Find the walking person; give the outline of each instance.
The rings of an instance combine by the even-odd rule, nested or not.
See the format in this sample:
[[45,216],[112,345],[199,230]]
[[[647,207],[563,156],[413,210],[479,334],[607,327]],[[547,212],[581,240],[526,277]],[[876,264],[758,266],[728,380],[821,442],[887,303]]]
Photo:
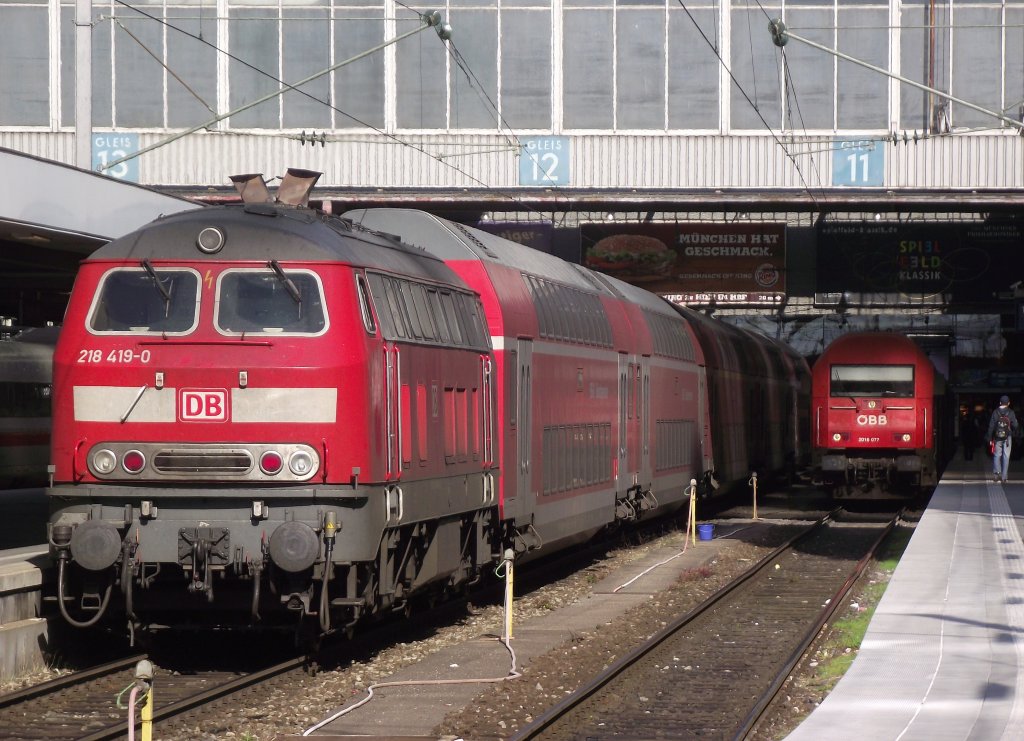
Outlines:
[[993,447],[993,474],[995,482],[1006,482],[1008,474],[1008,469],[1012,446],[1012,438],[1019,432],[1019,424],[1014,413],[1009,407],[1009,396],[1003,395],[999,401],[999,406],[993,411],[985,438]]

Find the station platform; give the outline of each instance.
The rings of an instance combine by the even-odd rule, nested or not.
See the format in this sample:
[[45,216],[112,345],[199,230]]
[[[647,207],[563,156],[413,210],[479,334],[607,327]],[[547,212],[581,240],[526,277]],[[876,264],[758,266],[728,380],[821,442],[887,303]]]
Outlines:
[[904,741],[954,739],[1024,739],[1024,511],[1024,462],[1011,461],[1008,483],[996,483],[991,472],[991,458],[979,451],[967,462],[958,451],[939,484],[877,608],[853,664],[826,699],[786,740],[793,741],[888,739]]
[[49,629],[48,622],[42,615],[42,586],[51,576],[47,557],[46,534],[47,511],[45,495],[42,489],[0,490],[0,504],[3,514],[0,524],[0,683],[37,671],[45,667],[47,660],[44,649],[48,641]]

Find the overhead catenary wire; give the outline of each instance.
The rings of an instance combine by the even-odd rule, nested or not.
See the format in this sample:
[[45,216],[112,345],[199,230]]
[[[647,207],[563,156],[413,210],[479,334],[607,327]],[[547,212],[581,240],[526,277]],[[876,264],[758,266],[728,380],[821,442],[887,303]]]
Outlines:
[[441,17],[436,13],[421,16],[422,25],[412,30],[397,36],[305,78],[293,84],[281,83],[285,89],[276,90],[230,111],[220,114],[209,120],[191,127],[135,152],[107,163],[103,169],[108,169],[153,150],[164,146],[217,123],[225,119],[282,95],[286,89],[298,91],[300,87],[341,67],[364,58],[393,44],[419,33],[428,28],[438,26]]
[[[788,92],[791,88],[793,92],[793,105],[796,109],[797,117],[800,123],[800,127],[804,134],[805,138],[808,137],[807,129],[802,110],[799,103],[799,96],[796,89],[796,82],[792,74],[792,70],[788,58],[783,49],[782,51],[783,69],[785,78],[787,94],[786,99],[788,102]],[[818,169],[816,157],[811,156],[809,159],[810,166],[814,174],[814,179],[818,184],[819,188],[823,187],[823,183],[820,171]],[[806,155],[812,153],[805,151]]]
[[820,208],[819,199],[824,200],[824,194],[816,195],[808,184],[799,163],[794,155],[767,121],[754,101],[740,83],[713,43],[708,38],[683,0],[676,0],[693,24],[697,31],[708,46],[720,64],[741,94],[757,115],[761,122],[788,159],[792,162],[804,190],[810,197],[813,203]]
[[1018,121],[1002,114],[933,87],[928,86],[878,66],[810,40],[792,32],[780,18],[769,19],[769,31],[775,44],[781,48],[791,39],[795,40],[817,49],[833,55],[840,59],[879,73],[898,81],[986,115],[991,116],[1015,128],[1024,134],[1024,122]]
[[204,107],[211,113],[216,115],[216,110],[205,101],[197,92],[166,64],[161,58],[130,30],[126,26],[123,18],[113,17],[112,19],[117,25],[123,31],[131,38],[159,65],[180,84],[191,95]]
[[[212,120],[186,130],[147,147],[105,164],[102,169],[106,170],[210,126],[224,119],[291,91],[299,94],[345,116],[354,122],[371,130],[398,145],[412,149],[440,163],[480,186],[505,197],[517,204],[521,200],[514,194],[497,189],[448,161],[454,157],[481,154],[477,152],[458,154],[435,154],[428,151],[424,145],[412,143],[377,127],[300,88],[304,84],[369,55],[433,25],[442,41],[450,45],[452,29],[436,11],[428,15],[435,23],[418,28],[394,38],[295,83],[289,83],[204,39],[201,35],[196,35],[129,3],[125,0],[113,0],[118,4],[168,28],[191,38],[251,70],[268,78],[280,85],[280,89],[242,107],[217,116]],[[514,146],[522,151],[522,141],[513,133],[514,141],[506,135],[510,148]],[[396,4],[411,11],[426,21],[428,16],[401,2]],[[468,78],[477,79],[466,63],[463,70]],[[175,79],[185,83],[167,67],[161,63]],[[140,40],[129,32],[130,36],[145,49]],[[293,135],[287,138],[298,138],[303,142],[306,137]],[[506,122],[501,118],[501,123],[511,131]],[[327,138],[317,140],[325,145]]]
[[[452,42],[448,44],[450,56],[466,77],[469,84],[486,103],[486,108],[490,111],[492,118],[496,123],[500,134],[504,127],[509,133],[503,135],[509,147],[515,147],[521,155],[530,158],[539,166],[538,154],[528,152],[522,141],[503,116],[498,105],[494,102],[484,89],[482,84],[455,43]],[[547,182],[547,186],[558,192],[559,184],[551,181],[545,168],[538,166],[538,170]],[[568,199],[564,199],[567,204]]]

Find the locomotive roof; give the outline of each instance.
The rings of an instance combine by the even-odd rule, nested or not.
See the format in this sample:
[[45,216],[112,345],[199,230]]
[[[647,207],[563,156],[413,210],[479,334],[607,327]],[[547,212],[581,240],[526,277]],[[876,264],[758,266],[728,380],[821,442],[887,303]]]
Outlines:
[[[91,260],[112,260],[258,261],[305,262],[338,261],[373,269],[414,276],[466,288],[464,282],[437,257],[420,248],[401,242],[397,237],[354,227],[345,220],[308,209],[270,203],[216,206],[164,216],[102,247],[92,255]],[[224,249],[207,254],[196,246],[201,231],[211,228],[223,233]]]
[[931,362],[924,350],[912,339],[897,332],[873,331],[859,331],[844,334],[837,337],[826,347],[816,363],[835,362],[860,362],[870,364],[884,364],[892,362],[907,362],[912,359],[925,359]]

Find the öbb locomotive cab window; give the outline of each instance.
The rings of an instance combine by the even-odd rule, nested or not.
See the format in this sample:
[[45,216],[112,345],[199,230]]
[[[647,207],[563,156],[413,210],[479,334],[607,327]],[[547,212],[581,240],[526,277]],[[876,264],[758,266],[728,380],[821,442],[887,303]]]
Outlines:
[[832,365],[830,369],[830,397],[885,397],[908,398],[914,396],[914,367],[910,365]]
[[218,277],[215,319],[216,330],[226,334],[265,335],[299,335],[316,336],[324,333],[329,326],[321,281],[317,274],[309,270],[284,270],[275,261],[264,268],[252,268],[227,270]]
[[87,322],[88,331],[98,334],[152,334],[183,335],[193,331],[198,322],[200,276],[195,270],[180,268],[155,268],[146,260],[142,266],[113,268],[103,275],[96,292]]

